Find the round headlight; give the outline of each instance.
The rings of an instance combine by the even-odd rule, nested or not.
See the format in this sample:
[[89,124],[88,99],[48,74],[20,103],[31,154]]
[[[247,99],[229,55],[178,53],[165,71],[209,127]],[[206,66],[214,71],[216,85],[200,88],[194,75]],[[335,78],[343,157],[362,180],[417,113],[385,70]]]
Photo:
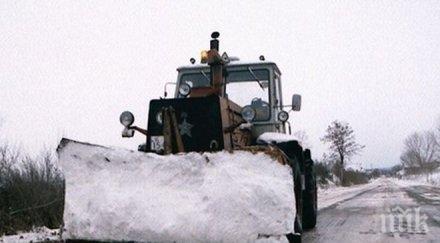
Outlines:
[[242,109],[241,114],[243,118],[246,122],[250,122],[255,118],[256,114],[255,110],[251,107],[250,106],[246,106]]
[[162,111],[159,111],[156,115],[156,122],[160,125],[162,125],[163,122]]
[[125,111],[121,113],[120,117],[120,121],[123,126],[127,127],[131,126],[134,122],[135,118],[134,120],[134,116],[131,112],[127,111]]
[[282,122],[286,122],[289,118],[289,116],[288,112],[284,111],[280,111],[278,114],[278,120]]
[[179,88],[179,94],[185,97],[189,95],[191,91],[191,88],[189,84],[185,83],[184,83],[180,85]]

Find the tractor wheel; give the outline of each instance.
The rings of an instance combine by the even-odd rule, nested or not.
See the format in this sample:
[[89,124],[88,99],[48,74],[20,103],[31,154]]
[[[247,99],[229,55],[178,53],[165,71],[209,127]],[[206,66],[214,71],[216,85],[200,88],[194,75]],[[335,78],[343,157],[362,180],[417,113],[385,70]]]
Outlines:
[[303,225],[302,225],[304,213],[303,214],[304,205],[301,187],[299,185],[299,189],[295,188],[295,197],[297,213],[295,219],[294,229],[296,233],[302,233],[303,231]]
[[315,227],[317,220],[317,194],[316,179],[314,171],[314,165],[310,155],[310,150],[306,149],[304,152],[305,163],[305,191],[303,191],[303,210],[302,215],[303,213],[302,223],[303,229],[307,230]]
[[312,198],[306,196],[303,208],[303,214],[302,225],[304,230],[308,230],[313,228],[316,226],[317,218],[317,211],[316,202],[314,199],[314,194]]
[[301,234],[296,233],[294,234],[288,234],[286,237],[289,243],[301,243],[302,241]]
[[301,241],[303,230],[302,220],[303,218],[303,194],[301,182],[301,174],[298,166],[296,166],[295,176],[294,181],[295,179],[294,187],[296,206],[297,211],[296,214],[294,225],[294,232],[296,233],[288,234],[287,236],[288,242],[291,243],[301,243]]
[[288,159],[290,165],[293,171],[294,187],[294,193],[296,205],[295,204],[296,212],[294,226],[294,232],[286,235],[289,243],[301,243],[301,235],[303,231],[302,218],[303,220],[303,201],[304,185],[302,185],[304,177],[304,162],[303,149],[295,139],[291,141],[277,143],[276,146],[283,151]]

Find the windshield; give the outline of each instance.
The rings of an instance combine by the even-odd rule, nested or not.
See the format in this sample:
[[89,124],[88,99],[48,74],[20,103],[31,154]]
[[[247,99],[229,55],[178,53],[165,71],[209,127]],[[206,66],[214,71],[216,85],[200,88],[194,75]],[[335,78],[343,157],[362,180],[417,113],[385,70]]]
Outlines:
[[180,81],[180,83],[186,83],[190,85],[192,87],[209,87],[210,85],[210,72],[198,71],[200,72],[192,73],[187,73],[182,75]]
[[229,72],[227,81],[226,90],[229,99],[242,107],[249,105],[257,112],[254,121],[265,121],[270,119],[270,111],[269,88],[269,73],[267,69],[253,69],[249,68],[248,70],[233,71]]
[[[226,94],[230,100],[243,107],[250,104],[255,110],[256,114],[254,121],[265,121],[270,119],[269,79],[269,73],[268,69],[246,67],[240,70],[227,70],[226,77]],[[201,70],[193,72],[181,74],[180,83],[188,83],[192,88],[199,87],[210,87],[210,72]]]

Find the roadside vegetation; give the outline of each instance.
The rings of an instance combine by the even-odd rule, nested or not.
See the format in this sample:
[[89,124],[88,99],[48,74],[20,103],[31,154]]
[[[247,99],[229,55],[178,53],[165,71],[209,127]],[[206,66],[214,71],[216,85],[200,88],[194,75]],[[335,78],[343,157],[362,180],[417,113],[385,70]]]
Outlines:
[[435,128],[430,130],[414,132],[406,137],[403,144],[404,144],[402,153],[400,157],[402,169],[394,175],[398,177],[403,177],[411,179],[419,179],[423,178],[427,182],[435,184],[440,184],[440,117],[439,117]]
[[349,186],[368,183],[370,178],[372,178],[369,173],[364,171],[352,169],[350,168],[344,169],[344,179],[342,184],[338,176],[341,170],[339,162],[327,162],[322,160],[320,161],[315,161],[315,170],[317,178],[317,182],[321,187],[325,187],[333,185]]
[[33,227],[44,226],[51,228],[59,228],[62,222],[64,190],[64,181],[60,172],[54,165],[55,157],[51,150],[47,150],[36,157],[31,157],[21,152],[13,146],[9,146],[6,142],[0,140],[0,236],[6,234],[14,234],[18,231],[30,231]]
[[332,180],[336,185],[349,186],[359,184],[368,183],[369,179],[368,174],[360,170],[346,169],[347,165],[355,155],[361,153],[365,146],[357,143],[352,127],[346,122],[335,120],[327,127],[325,134],[321,139],[321,141],[327,144],[330,152],[328,155],[324,155],[322,161],[316,165],[317,175],[321,183],[324,183],[329,180],[329,175],[333,175]]

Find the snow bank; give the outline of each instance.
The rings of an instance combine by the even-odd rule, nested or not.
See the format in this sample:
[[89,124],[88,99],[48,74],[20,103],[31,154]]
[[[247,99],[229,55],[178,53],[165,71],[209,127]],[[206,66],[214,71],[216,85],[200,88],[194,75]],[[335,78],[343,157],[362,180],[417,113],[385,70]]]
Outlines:
[[294,218],[295,214],[293,184],[290,167],[279,163],[263,153],[254,155],[244,151],[211,153],[162,156],[120,149],[112,149],[63,139],[59,149],[59,161],[66,179],[66,199],[64,216],[65,228],[63,238],[68,239],[152,241],[203,242],[221,241],[226,242],[243,242],[256,240],[259,235],[283,235],[293,231]]
[[19,243],[40,242],[53,241],[57,241],[61,240],[59,235],[59,231],[58,229],[52,230],[45,227],[39,227],[37,228],[36,228],[30,232],[25,232],[14,235],[4,236],[0,237],[0,242],[3,243]]
[[294,140],[298,140],[295,136],[282,133],[279,133],[267,132],[262,134],[257,138],[257,142],[262,143],[264,142],[269,144],[274,142],[277,143],[285,142]]
[[318,210],[323,209],[331,206],[335,204],[351,198],[359,194],[364,192],[375,188],[382,184],[381,180],[375,180],[367,184],[357,185],[348,187],[344,187],[332,186],[324,188],[318,188]]
[[440,186],[440,169],[436,169],[434,172],[427,175],[426,174],[414,175],[401,175],[401,179],[393,178],[394,182],[401,186],[414,186],[418,185],[435,186]]

